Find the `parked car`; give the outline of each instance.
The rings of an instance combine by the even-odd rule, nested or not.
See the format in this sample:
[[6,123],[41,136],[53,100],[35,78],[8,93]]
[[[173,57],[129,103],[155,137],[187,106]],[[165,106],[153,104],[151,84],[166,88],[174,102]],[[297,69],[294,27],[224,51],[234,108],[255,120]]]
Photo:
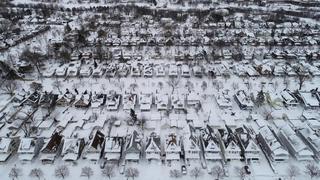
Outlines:
[[182,165],[181,167],[181,171],[183,175],[186,175],[187,174],[187,170],[185,165]]

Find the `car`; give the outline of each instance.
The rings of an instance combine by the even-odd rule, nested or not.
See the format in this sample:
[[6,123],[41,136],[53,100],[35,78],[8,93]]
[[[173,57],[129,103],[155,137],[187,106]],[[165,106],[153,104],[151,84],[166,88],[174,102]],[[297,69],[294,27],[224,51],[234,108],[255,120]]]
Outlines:
[[247,166],[244,166],[245,171],[247,174],[251,174],[251,172],[249,168],[249,166],[245,165]]
[[181,171],[183,175],[186,175],[187,174],[187,170],[185,165],[182,165],[181,167]]

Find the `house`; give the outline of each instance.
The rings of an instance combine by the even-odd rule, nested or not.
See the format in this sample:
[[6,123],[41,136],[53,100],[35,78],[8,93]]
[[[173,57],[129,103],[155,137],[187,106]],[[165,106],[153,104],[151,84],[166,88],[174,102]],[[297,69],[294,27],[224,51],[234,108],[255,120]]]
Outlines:
[[41,148],[44,144],[43,138],[35,139],[37,138],[21,138],[20,141],[19,147],[17,152],[19,160],[24,162],[27,161],[32,161],[34,157],[38,155]]
[[183,140],[183,148],[185,156],[185,158],[187,161],[192,160],[196,160],[200,159],[200,153],[201,151],[199,145],[199,139],[194,136],[195,135],[190,135],[189,137],[185,137]]
[[185,108],[185,103],[186,99],[184,94],[181,94],[175,93],[171,95],[171,104],[173,109],[178,110],[184,110]]
[[196,64],[193,68],[193,75],[196,77],[202,77],[203,75],[203,68],[201,66],[197,65]]
[[113,111],[118,110],[120,103],[121,95],[116,93],[115,91],[109,91],[109,93],[107,95],[106,102],[106,106],[107,110],[111,110]]
[[223,91],[221,92],[216,95],[214,95],[217,103],[219,107],[219,108],[223,109],[227,108],[231,108],[232,106],[231,96],[232,95],[228,94],[228,91]]
[[135,109],[135,105],[137,101],[137,95],[135,94],[129,93],[125,93],[123,97],[123,110],[126,110]]
[[80,77],[88,77],[92,74],[93,70],[92,67],[88,67],[84,66],[83,68],[82,66],[79,73]]
[[62,149],[63,143],[63,138],[60,134],[56,133],[54,133],[51,137],[50,139],[46,139],[44,140],[45,144],[42,148],[40,152],[40,158],[39,158],[42,162],[43,163],[53,163],[56,158],[60,155]]
[[58,97],[57,102],[56,100],[56,105],[64,106],[71,105],[75,99],[75,95],[68,91],[64,94],[60,94]]
[[106,101],[106,95],[101,93],[97,94],[96,93],[92,95],[91,106],[92,108],[96,108],[100,107],[104,105]]
[[143,69],[143,76],[146,77],[152,77],[153,75],[153,69],[151,65],[150,64],[146,64]]
[[102,77],[105,72],[105,68],[101,66],[98,67],[94,69],[93,69],[92,73],[92,77],[95,78],[97,78]]
[[298,100],[290,90],[286,89],[284,89],[281,93],[281,97],[283,98],[283,102],[285,106],[295,106],[299,105],[299,104]]
[[117,73],[117,68],[115,64],[109,64],[106,68],[105,75],[106,73],[106,77],[115,77],[116,71]]
[[169,102],[169,98],[168,94],[157,93],[156,96],[155,100],[156,106],[158,110],[168,110]]
[[153,101],[152,98],[153,100],[153,94],[150,92],[141,92],[139,99],[140,109],[142,111],[150,111]]
[[156,71],[157,72],[155,72],[157,77],[164,77],[166,74],[165,70],[164,65],[160,64],[157,64],[155,67]]
[[118,75],[121,77],[126,77],[128,74],[130,70],[130,69],[127,64],[123,63],[119,63],[118,68]]
[[104,155],[102,156],[108,161],[116,161],[116,162],[120,161],[121,156],[122,152],[122,148],[123,148],[124,141],[123,137],[107,137],[105,141]]
[[178,74],[178,69],[177,65],[173,64],[172,63],[169,67],[169,73],[168,71],[169,77],[177,77],[179,73]]
[[65,77],[67,72],[67,67],[65,65],[61,65],[63,66],[58,67],[55,72],[55,75],[58,77]]
[[80,65],[81,64],[75,63],[70,63],[68,68],[67,71],[67,77],[74,77],[78,76]]
[[24,101],[24,104],[27,105],[33,106],[38,105],[38,103],[40,99],[41,94],[38,92],[36,91],[34,92],[27,97],[26,101]]
[[102,154],[103,148],[104,150],[105,140],[105,136],[101,131],[97,130],[92,132],[94,133],[94,137],[90,139],[89,140],[86,144],[83,155],[83,159],[87,159],[91,161],[95,161],[95,162],[99,160]]
[[140,158],[142,145],[141,144],[141,139],[138,134],[137,131],[133,131],[131,134],[126,137],[125,148],[125,160],[128,161],[139,161]]
[[160,136],[153,132],[147,139],[147,142],[145,151],[146,155],[146,159],[150,161],[153,160],[160,160],[161,158],[161,151],[160,144],[161,146]]
[[204,158],[208,161],[209,160],[217,161],[222,159],[222,154],[220,146],[219,141],[213,130],[210,126],[207,126],[207,127],[201,130],[201,134],[200,139],[201,143],[201,147],[204,154]]
[[296,94],[298,98],[299,99],[300,99],[303,104],[305,108],[309,109],[310,108],[314,109],[320,107],[320,104],[318,99],[317,98],[317,92],[313,91],[298,91]]
[[189,106],[196,107],[200,105],[201,104],[200,100],[200,96],[199,93],[197,93],[193,91],[187,95],[187,105]]
[[62,156],[62,160],[67,161],[74,161],[78,160],[84,148],[85,144],[84,139],[82,138],[67,138],[63,140],[65,141],[64,142],[61,155]]
[[287,161],[290,157],[289,153],[286,147],[282,145],[274,131],[269,128],[271,127],[265,126],[264,126],[259,129],[259,134],[256,135],[256,138],[258,143],[263,150],[271,160],[276,162]]
[[260,151],[257,144],[256,144],[254,140],[255,140],[249,132],[246,126],[242,127],[236,128],[236,135],[238,139],[238,143],[240,147],[242,152],[241,153],[245,160],[250,161],[258,161],[260,158]]
[[296,134],[292,128],[287,124],[286,124],[281,127],[277,127],[280,129],[278,133],[278,136],[280,140],[288,149],[289,153],[299,161],[313,161],[313,158],[314,154]]
[[181,146],[180,141],[181,140],[177,139],[177,135],[173,133],[172,133],[168,135],[166,139],[165,145],[166,161],[178,161],[180,160]]
[[46,90],[45,92],[41,93],[40,99],[38,103],[42,107],[46,108],[50,108],[54,106],[55,105],[58,98],[58,95],[56,94],[51,93],[53,92],[48,93]]
[[303,127],[299,127],[296,131],[297,134],[302,140],[312,151],[314,155],[313,157],[318,160],[319,158],[320,160],[320,139],[319,135],[308,126],[309,125],[303,124]]
[[181,75],[182,77],[186,77],[187,78],[191,76],[190,69],[188,65],[187,64],[183,64],[181,67]]
[[76,96],[74,106],[78,108],[86,108],[90,106],[91,102],[91,92],[89,95],[86,90],[84,93],[80,95],[80,94]]
[[239,109],[245,110],[249,110],[253,109],[254,105],[252,101],[249,96],[248,96],[244,90],[239,90],[234,96],[235,100],[239,106],[241,108]]
[[17,138],[13,138],[1,137],[0,140],[0,162],[6,162],[9,158],[11,156],[15,153],[19,145],[19,140]]
[[138,64],[132,64],[131,67],[131,76],[134,77],[140,77],[141,75],[141,73],[140,68]]
[[223,159],[226,161],[235,160],[240,160],[244,158],[241,155],[242,152],[238,144],[237,138],[236,137],[232,130],[228,128],[228,130],[222,129],[218,129],[219,134],[218,132],[217,134],[220,142],[221,151],[223,155]]

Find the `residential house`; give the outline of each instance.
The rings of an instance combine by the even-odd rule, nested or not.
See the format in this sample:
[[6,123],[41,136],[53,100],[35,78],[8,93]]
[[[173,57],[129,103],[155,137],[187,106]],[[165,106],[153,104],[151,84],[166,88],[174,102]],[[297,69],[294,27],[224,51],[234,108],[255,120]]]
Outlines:
[[124,138],[122,137],[107,137],[105,141],[104,155],[102,156],[108,161],[114,161],[119,162],[121,157],[124,142]]
[[51,137],[50,139],[46,139],[44,140],[45,144],[42,148],[40,152],[40,158],[39,158],[42,162],[43,163],[53,163],[56,158],[60,155],[62,149],[63,143],[63,138],[60,134],[56,133],[54,133]]
[[140,158],[142,145],[141,144],[141,139],[138,134],[137,131],[133,131],[131,134],[126,137],[125,148],[125,160],[128,161],[139,161]]
[[158,110],[168,110],[169,102],[169,98],[168,94],[157,93],[156,96],[155,100],[156,106]]
[[199,145],[199,139],[193,135],[188,136],[190,137],[185,137],[183,140],[183,148],[185,156],[185,158],[187,161],[192,160],[199,160],[200,158],[200,153],[201,151]]
[[19,145],[19,140],[16,138],[1,137],[0,140],[0,162],[6,162],[9,158],[11,156],[15,153]]
[[201,143],[201,147],[204,154],[204,158],[208,161],[209,160],[217,161],[222,159],[222,154],[218,138],[217,137],[213,130],[210,126],[205,127],[207,128],[202,129],[200,139]]
[[160,136],[154,133],[150,133],[152,134],[147,138],[146,150],[145,151],[146,155],[146,159],[150,161],[151,160],[160,160],[161,156],[161,151],[160,144],[161,146]]
[[152,98],[153,100],[153,96],[152,92],[141,92],[139,99],[140,110],[143,111],[150,111],[153,101]]
[[66,138],[68,139],[64,139],[64,142],[62,151],[61,156],[62,156],[62,160],[67,161],[74,161],[78,160],[84,148],[85,144],[85,142],[83,138]]
[[166,161],[179,161],[180,159],[181,148],[180,139],[177,139],[177,135],[173,133],[170,133],[166,139],[165,145]]
[[235,100],[239,106],[241,110],[242,109],[245,110],[249,110],[253,109],[254,105],[252,101],[249,96],[248,96],[244,90],[239,90],[234,96]]
[[258,143],[271,160],[276,162],[287,161],[290,157],[289,153],[287,149],[279,140],[279,139],[274,131],[269,128],[271,127],[265,126],[264,126],[259,129],[259,134],[257,134],[256,138]]
[[175,93],[171,95],[171,104],[173,109],[178,110],[184,110],[185,108],[185,103],[186,99],[184,94],[181,94]]
[[135,94],[129,93],[125,93],[123,97],[123,110],[126,110],[135,109],[135,105],[137,101],[137,95]]
[[114,110],[112,111],[118,110],[120,103],[121,95],[116,93],[115,91],[110,91],[107,95],[106,102],[106,106],[107,110]]
[[281,95],[283,99],[283,103],[287,106],[295,106],[299,105],[299,104],[298,100],[290,90],[286,89],[284,89],[281,93]]
[[88,139],[90,140],[86,143],[85,149],[83,155],[83,159],[87,159],[91,161],[95,161],[95,162],[99,160],[102,154],[103,148],[104,150],[105,140],[105,136],[101,131],[97,130],[92,132],[94,133],[94,135],[92,139]]
[[27,161],[32,161],[34,157],[38,155],[41,148],[44,144],[43,138],[37,138],[39,139],[33,138],[21,138],[20,141],[19,147],[17,152],[19,160],[24,162]]
[[75,99],[75,95],[68,91],[64,94],[60,94],[58,97],[57,102],[56,100],[56,105],[64,106],[71,105]]
[[90,94],[85,91],[84,93],[80,95],[80,94],[76,96],[74,106],[78,108],[86,108],[90,106],[91,102],[91,92]]

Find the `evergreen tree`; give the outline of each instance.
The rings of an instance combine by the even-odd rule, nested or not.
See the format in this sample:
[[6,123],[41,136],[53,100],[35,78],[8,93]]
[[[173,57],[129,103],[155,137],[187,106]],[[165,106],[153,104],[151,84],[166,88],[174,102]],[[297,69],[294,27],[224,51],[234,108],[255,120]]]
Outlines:
[[265,100],[265,98],[263,90],[262,90],[258,92],[256,100],[256,103],[258,107],[262,105],[263,105],[263,104]]

